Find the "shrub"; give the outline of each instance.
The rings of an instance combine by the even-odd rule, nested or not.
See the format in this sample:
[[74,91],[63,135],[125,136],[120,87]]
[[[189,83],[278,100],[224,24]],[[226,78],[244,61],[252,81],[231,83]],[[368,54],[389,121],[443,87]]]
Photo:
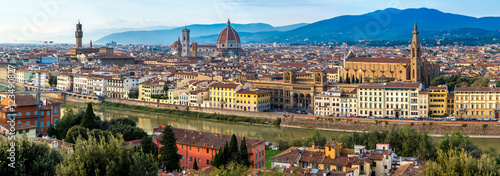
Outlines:
[[487,124],[483,124],[482,127],[484,130],[488,125]]
[[414,123],[412,122],[409,124],[412,126],[414,126]]
[[462,127],[467,127],[467,124],[462,124]]
[[385,121],[385,125],[388,125],[388,121]]

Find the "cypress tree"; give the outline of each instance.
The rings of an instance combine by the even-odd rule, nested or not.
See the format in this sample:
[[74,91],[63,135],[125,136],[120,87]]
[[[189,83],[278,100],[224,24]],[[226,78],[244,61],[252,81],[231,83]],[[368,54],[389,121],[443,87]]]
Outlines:
[[348,84],[350,84],[351,83],[348,75],[346,75],[346,79],[345,83]]
[[343,81],[342,77],[339,77],[339,83],[343,83]]
[[160,140],[160,144],[164,146],[160,148],[160,159],[159,157],[160,166],[165,169],[165,171],[169,172],[182,169],[179,163],[179,162],[182,157],[181,155],[177,153],[178,149],[176,143],[176,139],[175,134],[170,126],[166,126],[168,127],[165,127],[162,135],[162,139]]
[[362,77],[360,77],[360,79],[359,83],[362,83]]
[[193,168],[194,170],[198,170],[199,169],[197,165],[197,159],[195,156],[195,160],[193,164]]
[[96,116],[93,110],[92,105],[91,103],[88,103],[85,113],[82,118],[81,123],[80,125],[86,128],[90,129],[94,129],[96,125]]
[[222,157],[223,156],[221,160],[222,161],[221,165],[225,165],[229,163],[231,156],[231,152],[230,154],[229,147],[227,141],[226,141],[223,151]]
[[231,137],[231,139],[229,145],[229,155],[230,157],[228,158],[228,162],[237,160],[238,146],[237,139],[234,133]]
[[360,81],[356,76],[356,83],[360,83]]
[[221,166],[222,164],[223,148],[224,147],[220,147],[217,153],[215,154],[212,162],[212,166],[217,167]]
[[355,76],[353,75],[352,74],[351,83],[356,83],[355,80]]
[[250,166],[250,163],[248,155],[248,149],[247,149],[245,137],[244,136],[240,144],[240,149],[238,153],[239,153],[239,163],[246,166]]

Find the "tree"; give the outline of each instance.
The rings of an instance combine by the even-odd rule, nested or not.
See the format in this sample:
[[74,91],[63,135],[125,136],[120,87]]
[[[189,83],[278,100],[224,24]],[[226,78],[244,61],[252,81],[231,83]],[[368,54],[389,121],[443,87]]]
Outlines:
[[152,137],[148,136],[144,136],[141,141],[141,146],[144,153],[149,153],[154,154],[156,150],[155,149],[155,145],[153,141],[152,142]]
[[436,147],[437,150],[442,150],[445,154],[446,152],[447,154],[448,150],[457,150],[462,149],[469,154],[474,157],[477,158],[481,157],[482,153],[481,149],[473,143],[471,139],[468,136],[464,135],[459,131],[453,131],[451,135],[445,134],[444,138],[441,139]]
[[351,83],[354,83],[352,84],[356,83],[356,78],[353,74],[351,78]]
[[134,92],[129,92],[128,97],[133,99],[137,99],[139,94],[139,92],[137,91],[132,91]]
[[318,130],[315,130],[313,133],[311,138],[312,138],[313,143],[317,146],[325,146],[327,141],[326,137],[320,134]]
[[81,122],[81,126],[82,126],[89,129],[93,129],[95,128],[97,123],[96,116],[93,110],[92,105],[93,104],[89,103],[87,104],[87,108],[84,115],[83,116]]
[[118,119],[114,119],[110,120],[110,124],[113,125],[121,124],[123,125],[127,125],[135,127],[137,125],[136,122],[129,118],[116,118]]
[[92,135],[86,140],[80,137],[77,140],[74,147],[74,153],[64,159],[64,161],[57,166],[56,174],[59,176],[65,176],[76,175],[80,176],[87,175],[101,176],[110,175],[132,175],[137,176],[141,175],[152,176],[158,175],[158,163],[152,154],[144,153],[141,151],[129,150],[125,148],[125,143],[120,134],[116,137],[112,135],[108,135],[109,140],[108,142],[102,141],[98,142]]
[[[363,83],[363,79],[364,78],[360,77],[358,83]],[[369,80],[366,81],[369,82]]]
[[199,169],[197,165],[197,158],[196,157],[194,158],[195,160],[193,164],[193,168],[194,170],[198,170]]
[[246,143],[246,140],[244,136],[242,140],[240,143],[240,149],[238,153],[239,153],[239,163],[245,166],[250,166],[250,163],[248,155],[248,151]]
[[65,142],[74,143],[78,137],[82,137],[84,139],[88,139],[88,130],[85,128],[81,126],[77,125],[75,125],[68,130],[65,138]]
[[339,81],[337,82],[342,83],[343,83],[343,81],[342,77],[339,77]]
[[436,162],[428,162],[425,166],[422,172],[422,175],[430,176],[461,175],[499,175],[500,166],[496,162],[493,157],[488,156],[487,154],[483,154],[479,159],[471,155],[463,149],[444,151],[438,148]]
[[115,135],[122,134],[125,141],[129,141],[134,140],[141,139],[146,136],[147,136],[147,133],[141,128],[128,125],[120,124],[117,124],[109,126],[108,131],[114,134]]
[[236,134],[232,134],[229,145],[229,153],[230,159],[228,160],[233,161],[239,162],[235,159],[237,159],[238,148],[238,144],[237,139],[235,135]]
[[166,126],[163,131],[161,140],[160,141],[160,145],[164,145],[160,149],[160,157],[159,159],[161,167],[166,171],[170,172],[176,170],[180,170],[181,168],[179,162],[182,156],[181,155],[177,153],[178,149],[176,143],[176,139],[175,134],[172,129],[171,126]]
[[[56,149],[52,149],[46,144],[31,141],[27,139],[25,135],[15,139],[7,141],[6,138],[0,140],[0,175],[20,176],[37,175],[55,175],[56,171],[56,167],[59,163],[63,161],[63,156],[60,151]],[[10,167],[9,164],[11,162],[9,157],[12,157],[15,159],[15,168]],[[15,150],[15,155],[11,156],[11,152],[8,151],[13,149]],[[13,146],[11,146],[11,142],[16,144]]]
[[355,82],[356,83],[360,83],[360,81],[358,77],[356,77]]
[[66,136],[67,131],[73,126],[78,124],[78,120],[75,116],[74,113],[73,108],[68,105],[66,105],[66,107],[64,111],[64,115],[63,118],[58,121],[57,122],[56,128],[57,132],[57,138],[60,139],[64,139]]
[[352,83],[351,82],[351,79],[350,81],[349,77],[347,73],[345,83],[348,84]]
[[54,126],[51,124],[50,125],[47,130],[47,132],[48,136],[52,137],[55,136],[57,138],[58,133]]

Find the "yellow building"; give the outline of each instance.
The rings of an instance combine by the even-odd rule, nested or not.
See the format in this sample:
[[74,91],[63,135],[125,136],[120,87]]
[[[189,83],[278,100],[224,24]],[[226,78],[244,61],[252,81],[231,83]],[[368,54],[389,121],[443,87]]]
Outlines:
[[210,106],[211,108],[224,109],[228,109],[235,110],[236,108],[236,92],[242,88],[239,84],[227,83],[229,84],[221,83],[215,83],[209,86]]
[[447,109],[446,107],[447,114],[451,115],[455,114],[454,111],[454,93],[448,93],[446,100],[447,100]]
[[436,86],[430,86],[428,91],[429,103],[429,110],[430,116],[436,117],[437,116],[442,116],[447,113],[446,112],[447,106],[447,101],[446,101],[448,93],[447,86],[445,85],[440,85]]
[[155,96],[159,96],[166,95],[166,92],[164,91],[164,87],[166,84],[166,82],[158,78],[153,78],[149,80],[139,84],[139,94],[138,99],[143,101],[156,102],[158,101],[157,98],[152,98]]
[[268,111],[270,108],[271,104],[270,96],[271,98],[271,93],[270,91],[255,89],[240,89],[240,90],[236,92],[236,110],[244,111],[248,111],[259,112]]
[[454,112],[457,118],[500,118],[500,88],[496,88],[494,85],[490,87],[482,87],[472,88],[470,87],[456,88],[454,94],[454,103],[455,105]]

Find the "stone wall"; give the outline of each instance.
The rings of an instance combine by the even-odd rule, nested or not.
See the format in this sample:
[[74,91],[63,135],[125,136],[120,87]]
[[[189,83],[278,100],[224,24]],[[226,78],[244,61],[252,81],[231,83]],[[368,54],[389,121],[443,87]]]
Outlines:
[[[442,135],[446,133],[450,133],[454,130],[458,130],[468,135],[477,136],[496,136],[500,135],[500,123],[496,122],[490,122],[482,123],[478,122],[460,123],[455,122],[453,123],[448,122],[448,123],[424,121],[413,122],[409,121],[387,121],[387,125],[384,121],[377,120],[353,119],[332,119],[332,120],[321,118],[289,117],[282,119],[282,126],[284,126],[314,128],[326,130],[347,131],[351,132],[354,131],[368,131],[373,127],[380,131],[394,127],[398,128],[403,127],[413,127],[420,131],[426,132],[429,134],[433,134]],[[484,123],[488,126],[483,126]]]
[[[190,106],[188,111],[193,111],[207,113],[214,113],[226,115],[232,115],[237,116],[250,117],[262,119],[274,120],[279,117],[280,117],[284,116],[282,114],[265,112],[250,112],[230,110],[221,109],[207,108],[198,107]],[[105,102],[109,102],[125,104],[130,105],[142,106],[154,108],[170,109],[174,109],[185,110],[187,106],[168,104],[148,102],[133,100],[120,99],[110,98],[106,97],[104,100]]]

